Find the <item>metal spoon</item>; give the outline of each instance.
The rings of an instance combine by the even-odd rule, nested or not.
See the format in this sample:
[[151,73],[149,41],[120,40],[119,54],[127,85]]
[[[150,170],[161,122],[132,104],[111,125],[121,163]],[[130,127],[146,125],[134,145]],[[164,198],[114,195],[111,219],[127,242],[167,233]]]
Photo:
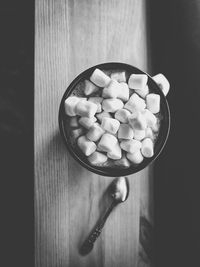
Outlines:
[[124,202],[128,198],[129,192],[129,183],[127,177],[121,177],[114,179],[108,189],[110,195],[113,199],[112,203],[111,204],[103,215],[99,220],[96,226],[82,245],[80,249],[80,253],[83,255],[88,254],[92,249],[94,245],[94,243],[99,236],[106,221],[109,215],[115,206],[120,203]]

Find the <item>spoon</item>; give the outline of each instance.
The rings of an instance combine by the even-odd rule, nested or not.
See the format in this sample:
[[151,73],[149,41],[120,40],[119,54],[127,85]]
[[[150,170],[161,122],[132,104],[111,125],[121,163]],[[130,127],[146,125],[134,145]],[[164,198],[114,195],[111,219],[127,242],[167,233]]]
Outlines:
[[120,203],[124,202],[128,198],[129,192],[129,183],[127,177],[120,177],[113,180],[108,189],[109,193],[113,200],[112,200],[111,204],[103,215],[99,220],[96,226],[89,235],[85,241],[82,245],[80,249],[80,254],[84,255],[88,254],[92,249],[96,240],[99,236],[106,221],[109,215],[115,206]]

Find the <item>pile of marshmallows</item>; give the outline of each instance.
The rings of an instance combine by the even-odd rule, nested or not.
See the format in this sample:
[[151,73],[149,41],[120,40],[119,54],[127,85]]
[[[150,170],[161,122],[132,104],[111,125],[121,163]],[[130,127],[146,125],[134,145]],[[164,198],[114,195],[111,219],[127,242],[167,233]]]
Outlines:
[[[65,111],[67,115],[71,117],[70,126],[75,127],[83,126],[86,130],[85,135],[82,127],[73,130],[73,134],[77,139],[77,144],[82,151],[88,158],[89,162],[93,165],[101,165],[107,162],[108,158],[116,161],[120,159],[120,164],[125,167],[129,167],[131,162],[135,164],[139,164],[143,161],[144,157],[149,158],[154,155],[154,136],[158,129],[158,119],[156,115],[160,110],[160,95],[149,92],[149,89],[147,84],[148,76],[144,74],[131,74],[126,84],[126,80],[125,71],[111,73],[110,77],[99,69],[95,69],[89,80],[85,80],[84,93],[86,97],[69,96],[65,101]],[[166,96],[169,89],[169,84],[164,75],[159,74],[153,77],[158,84]],[[93,96],[100,91],[100,96]]]

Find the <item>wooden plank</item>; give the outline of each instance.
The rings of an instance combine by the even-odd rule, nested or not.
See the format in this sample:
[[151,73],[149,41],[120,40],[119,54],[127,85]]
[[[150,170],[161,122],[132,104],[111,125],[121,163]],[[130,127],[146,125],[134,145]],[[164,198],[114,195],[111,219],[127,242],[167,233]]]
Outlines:
[[129,63],[147,71],[147,59],[146,8],[145,1],[136,0],[114,1],[101,0],[69,1],[65,0],[55,1],[36,0],[35,55],[35,185],[36,267],[71,266],[103,266],[107,267],[116,266],[137,266],[139,257],[139,227],[141,202],[145,214],[149,217],[149,212],[152,208],[152,203],[148,201],[151,193],[148,186],[149,168],[129,177],[131,191],[128,200],[115,209],[108,219],[105,227],[92,252],[84,257],[79,254],[78,247],[90,231],[105,208],[107,203],[104,198],[104,194],[112,178],[98,176],[84,169],[69,156],[61,140],[58,130],[58,114],[59,102],[65,89],[75,76],[85,69],[95,64],[110,61],[120,61]]

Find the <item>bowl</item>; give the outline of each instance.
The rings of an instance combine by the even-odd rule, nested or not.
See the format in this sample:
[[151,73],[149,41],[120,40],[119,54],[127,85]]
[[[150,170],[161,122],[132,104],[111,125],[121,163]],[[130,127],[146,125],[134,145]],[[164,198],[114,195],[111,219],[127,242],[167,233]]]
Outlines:
[[[99,175],[105,176],[116,177],[125,176],[133,174],[143,169],[153,162],[159,155],[163,149],[166,143],[169,134],[170,126],[170,113],[168,103],[163,93],[159,87],[149,74],[131,65],[124,63],[114,62],[105,63],[96,65],[84,71],[75,78],[68,87],[65,92],[60,103],[59,112],[59,125],[60,133],[65,144],[70,153],[76,161],[77,161],[84,167],[90,171]],[[125,71],[130,74],[134,73],[137,74],[146,74],[148,77],[148,85],[151,92],[155,93],[160,95],[160,106],[161,122],[159,131],[154,147],[154,155],[150,158],[145,158],[140,164],[136,165],[132,165],[127,168],[117,168],[94,166],[88,162],[87,158],[79,148],[78,146],[73,143],[70,134],[70,128],[65,127],[67,118],[68,117],[65,113],[64,103],[66,98],[70,96],[78,84],[86,79],[88,79],[96,68],[106,71],[113,70]]]

